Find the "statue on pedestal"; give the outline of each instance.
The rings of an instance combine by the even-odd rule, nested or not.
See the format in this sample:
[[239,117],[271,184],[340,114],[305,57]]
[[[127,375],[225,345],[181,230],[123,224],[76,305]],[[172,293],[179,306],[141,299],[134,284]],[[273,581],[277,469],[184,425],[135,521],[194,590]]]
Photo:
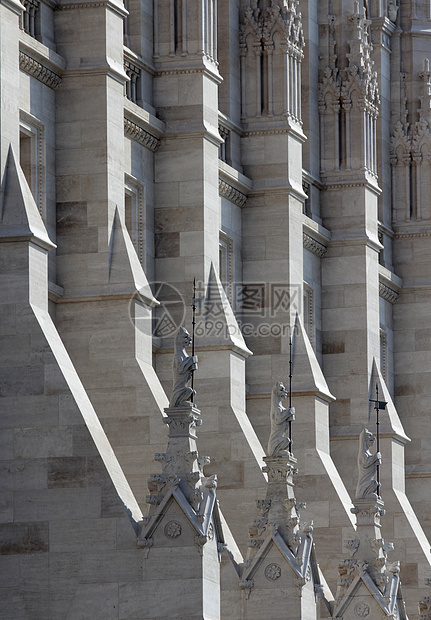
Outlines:
[[198,356],[189,356],[186,351],[186,347],[190,346],[192,341],[190,334],[184,327],[180,327],[175,338],[173,362],[173,390],[169,405],[170,408],[178,407],[184,404],[191,399],[195,392],[192,388],[186,385],[190,381],[193,372],[197,369]]
[[379,452],[372,454],[370,448],[373,444],[375,440],[374,435],[367,429],[363,429],[360,435],[359,443],[358,462],[358,481],[356,489],[356,499],[376,499],[379,495],[378,483],[376,479],[377,466],[381,464],[381,453]]
[[289,452],[290,444],[290,439],[286,435],[287,427],[289,422],[295,420],[295,411],[293,407],[286,408],[282,405],[282,401],[287,395],[287,391],[283,383],[279,381],[273,386],[272,395],[270,416],[271,424],[271,430],[268,445],[268,456],[287,456],[291,453]]

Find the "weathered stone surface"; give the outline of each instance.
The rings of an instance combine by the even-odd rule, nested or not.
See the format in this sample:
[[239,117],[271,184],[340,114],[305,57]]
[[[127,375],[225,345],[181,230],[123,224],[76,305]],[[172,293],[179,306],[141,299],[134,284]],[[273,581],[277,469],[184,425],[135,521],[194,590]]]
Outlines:
[[[259,467],[269,435],[267,416],[272,386],[279,380],[288,386],[289,342],[297,312],[302,326],[300,343],[295,335],[292,395],[297,418],[293,444],[300,468],[296,485],[315,523],[314,538],[328,582],[334,589],[341,536],[353,539],[350,505],[356,486],[357,434],[374,414],[368,402],[377,382],[389,408],[382,415],[382,474],[388,534],[396,538],[410,620],[417,620],[417,601],[428,595],[424,581],[430,570],[431,397],[430,392],[430,162],[431,142],[429,44],[429,8],[425,2],[373,3],[333,0],[329,9],[320,2],[249,0],[128,2],[128,18],[120,3],[60,3],[56,9],[44,2],[22,6],[14,0],[0,4],[1,100],[0,345],[0,522],[22,557],[22,580],[13,564],[2,597],[5,617],[81,618],[139,618],[146,586],[140,579],[116,586],[123,560],[112,583],[81,583],[79,554],[102,555],[105,521],[107,551],[113,552],[114,521],[121,549],[134,550],[135,535],[118,498],[127,487],[125,504],[137,515],[147,495],[147,477],[154,471],[153,454],[167,448],[163,418],[170,390],[173,332],[154,337],[152,320],[169,308],[169,294],[149,288],[148,281],[172,283],[179,290],[173,328],[178,327],[177,313],[190,332],[192,283],[196,276],[199,296],[196,344],[200,362],[195,384],[205,423],[198,430],[200,450],[213,458],[205,473],[219,476],[218,498],[244,555],[247,549],[246,529],[266,481]],[[157,596],[165,601],[168,617],[176,617],[175,598],[188,604],[181,585],[172,574],[172,591],[158,582],[148,600],[147,617],[157,614]],[[48,544],[33,523],[45,524],[52,518],[56,551],[32,553],[29,547]],[[246,591],[226,590],[228,619],[242,616]],[[272,584],[259,572],[266,590],[253,611],[263,617],[271,608]],[[78,551],[71,550],[59,524],[64,518]],[[303,616],[312,593],[304,589]]]

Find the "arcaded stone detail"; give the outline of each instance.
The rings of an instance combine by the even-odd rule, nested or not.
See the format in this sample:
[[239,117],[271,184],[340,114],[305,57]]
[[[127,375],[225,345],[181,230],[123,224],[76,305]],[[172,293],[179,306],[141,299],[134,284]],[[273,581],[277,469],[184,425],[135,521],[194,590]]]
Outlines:
[[431,218],[431,210],[428,199],[431,189],[430,178],[431,166],[431,76],[429,59],[425,58],[423,71],[419,73],[420,87],[416,113],[413,117],[419,119],[415,122],[408,123],[407,73],[401,73],[400,87],[401,103],[401,117],[395,124],[390,143],[390,160],[392,168],[392,180],[393,188],[395,221],[423,220]]
[[221,179],[219,179],[219,194],[226,199],[240,207],[245,206],[247,200],[247,196],[238,190]]
[[58,88],[62,81],[61,77],[47,67],[26,54],[20,51],[19,56],[19,63],[20,69],[49,87],[54,90]]
[[304,232],[303,235],[303,247],[319,257],[322,258],[326,255],[327,249],[326,247],[308,234]]
[[[286,2],[279,0],[274,0],[271,5],[261,8],[255,3],[244,9],[240,25],[240,45],[242,104],[242,118],[259,118],[264,114],[271,116],[284,116],[301,125],[301,64],[303,57],[304,38],[301,15],[298,0],[290,0]],[[286,75],[286,86],[278,77],[282,72]]]
[[385,284],[381,282],[379,284],[379,296],[392,304],[394,304],[398,298],[399,294]]
[[154,152],[155,152],[160,144],[160,139],[151,134],[147,131],[126,117],[124,120],[124,132],[126,136],[137,142],[143,146]]

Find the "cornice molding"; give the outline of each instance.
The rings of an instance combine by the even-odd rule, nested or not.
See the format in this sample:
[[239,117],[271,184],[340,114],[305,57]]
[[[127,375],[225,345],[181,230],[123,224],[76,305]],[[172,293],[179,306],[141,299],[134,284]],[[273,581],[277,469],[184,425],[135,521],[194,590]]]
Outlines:
[[156,69],[156,76],[158,77],[175,75],[190,74],[200,74],[205,75],[211,79],[218,84],[221,84],[222,80],[220,74],[213,71],[210,67],[206,66],[200,66],[202,67],[179,68],[174,67],[170,68],[160,68]]
[[160,144],[160,139],[156,137],[129,119],[124,117],[124,132],[126,136],[145,147],[154,153]]
[[44,65],[21,51],[19,53],[19,66],[22,71],[35,78],[54,90],[58,88],[62,81],[61,77]]
[[98,8],[102,7],[107,8],[119,14],[123,17],[128,17],[128,12],[122,4],[118,3],[114,0],[98,0],[94,2],[90,1],[84,2],[72,2],[61,4],[56,5],[56,10],[62,11],[79,9],[94,8]]
[[394,236],[396,238],[394,239],[410,238],[431,237],[431,230],[427,231],[422,231],[406,232],[404,233],[400,232],[396,232]]
[[247,196],[222,179],[219,179],[219,194],[226,199],[240,207],[245,206]]

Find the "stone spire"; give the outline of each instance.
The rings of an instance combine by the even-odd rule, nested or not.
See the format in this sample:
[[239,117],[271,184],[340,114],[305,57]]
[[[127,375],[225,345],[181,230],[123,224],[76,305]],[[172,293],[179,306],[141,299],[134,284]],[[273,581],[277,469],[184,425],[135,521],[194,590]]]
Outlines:
[[185,327],[180,327],[177,334],[173,362],[173,389],[169,407],[165,409],[164,421],[169,428],[167,452],[155,454],[155,460],[162,464],[162,474],[152,474],[148,481],[149,494],[146,499],[150,507],[146,519],[147,526],[141,536],[141,546],[150,546],[149,533],[162,506],[166,504],[169,495],[181,492],[182,500],[186,500],[192,509],[193,517],[203,538],[208,536],[209,522],[215,501],[215,489],[217,485],[217,476],[205,477],[203,473],[203,466],[211,461],[207,456],[198,456],[196,428],[202,424],[201,413],[190,400],[195,391],[186,385],[190,379],[191,371],[197,368],[197,356],[189,356],[185,351],[192,341]]
[[[145,565],[144,570],[154,583],[154,592],[160,585],[160,581],[166,580],[166,586],[170,591],[170,596],[157,602],[156,618],[172,617],[174,612],[182,617],[220,617],[219,552],[223,546],[222,527],[215,494],[217,476],[204,477],[203,466],[210,461],[209,457],[202,457],[198,455],[196,428],[202,424],[201,413],[191,401],[195,393],[193,389],[187,386],[191,374],[197,367],[197,357],[188,355],[186,350],[192,341],[185,327],[180,327],[175,342],[173,364],[173,389],[169,407],[165,409],[164,421],[169,427],[168,442],[166,452],[156,454],[154,458],[162,464],[162,473],[152,474],[148,480],[149,494],[146,498],[149,508],[137,545],[144,549]],[[152,607],[155,602],[155,595],[149,584],[144,604]],[[189,592],[191,579],[200,586]],[[167,561],[170,565],[169,571],[165,571]],[[177,601],[177,607],[172,607],[172,601]],[[186,590],[191,596],[182,595]]]
[[[253,521],[249,527],[248,552],[239,586],[245,591],[245,617],[249,620],[262,617],[262,610],[257,607],[255,601],[268,595],[268,601],[274,609],[274,617],[317,619],[315,594],[323,590],[316,561],[312,537],[313,522],[300,523],[300,511],[306,505],[296,501],[294,490],[293,476],[297,472],[296,465],[297,461],[291,451],[291,441],[289,437],[289,425],[295,418],[295,411],[293,407],[285,408],[281,401],[288,395],[282,382],[277,382],[272,391],[272,400],[270,413],[271,431],[263,471],[268,477],[266,498],[256,502],[261,515]],[[259,592],[258,598],[254,599],[253,592]],[[289,590],[289,600],[285,597]]]
[[342,560],[339,565],[339,579],[333,613],[333,618],[350,617],[348,609],[352,607],[355,615],[359,617],[382,618],[388,617],[402,619],[406,617],[400,585],[400,563],[388,561],[388,552],[394,548],[393,544],[385,542],[381,535],[381,527],[380,518],[385,514],[384,503],[379,495],[379,484],[377,480],[377,467],[382,462],[380,453],[372,453],[371,448],[374,442],[374,435],[364,428],[359,437],[358,468],[358,481],[353,512],[357,518],[356,538],[352,540],[345,540],[344,545],[350,552],[350,558]]

